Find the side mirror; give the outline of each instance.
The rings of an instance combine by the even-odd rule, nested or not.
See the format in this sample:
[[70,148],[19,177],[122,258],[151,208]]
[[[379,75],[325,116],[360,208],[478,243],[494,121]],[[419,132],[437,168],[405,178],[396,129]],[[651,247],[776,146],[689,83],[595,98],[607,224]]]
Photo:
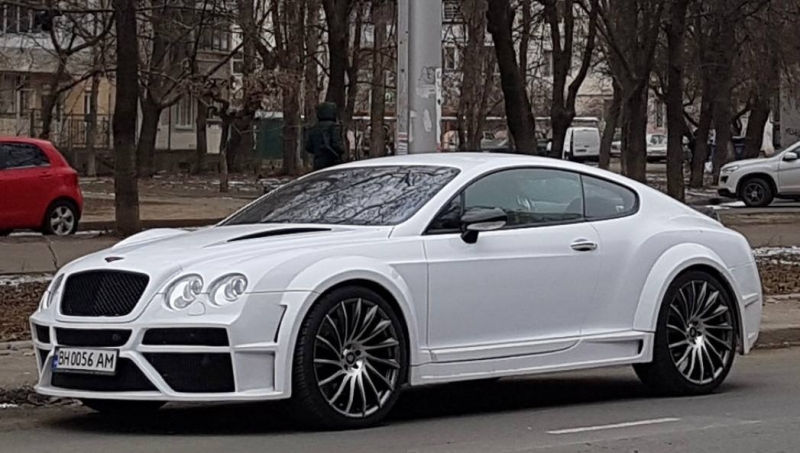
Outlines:
[[475,208],[468,211],[462,216],[461,220],[463,231],[461,237],[464,242],[468,244],[472,244],[476,243],[480,232],[495,231],[503,228],[507,224],[508,216],[502,209],[496,208]]
[[794,152],[787,152],[783,157],[783,161],[790,162],[798,160],[798,154]]

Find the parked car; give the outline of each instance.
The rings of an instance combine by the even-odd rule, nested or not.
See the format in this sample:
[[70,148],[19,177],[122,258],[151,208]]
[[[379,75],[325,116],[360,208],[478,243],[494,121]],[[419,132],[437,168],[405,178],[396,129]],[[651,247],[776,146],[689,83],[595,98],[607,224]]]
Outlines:
[[561,154],[563,160],[567,160],[580,162],[599,159],[601,138],[599,129],[595,127],[572,127],[568,129],[565,139],[564,147]]
[[83,199],[78,180],[78,173],[70,167],[66,160],[50,142],[26,138],[0,137],[0,209],[0,236],[8,235],[12,231],[18,229],[33,229],[43,233],[63,236],[72,234],[77,231],[83,207]]
[[800,142],[769,158],[761,158],[740,160],[723,166],[720,171],[719,195],[742,200],[748,207],[761,207],[768,206],[775,198],[790,199],[800,199],[800,146]]
[[31,321],[39,374],[38,393],[76,399],[101,412],[131,413],[157,410],[166,402],[254,401],[291,399],[295,414],[312,427],[359,428],[376,424],[390,412],[405,387],[631,364],[642,381],[656,392],[674,395],[708,395],[726,379],[737,352],[749,353],[758,336],[763,299],[758,272],[750,246],[742,235],[656,190],[610,172],[555,159],[484,153],[442,153],[394,157],[349,163],[305,176],[260,198],[216,226],[191,232],[165,229],[147,231],[63,267],[53,279]]
[[653,161],[666,159],[667,153],[667,136],[663,134],[648,134],[646,138],[647,147],[646,150],[648,160]]

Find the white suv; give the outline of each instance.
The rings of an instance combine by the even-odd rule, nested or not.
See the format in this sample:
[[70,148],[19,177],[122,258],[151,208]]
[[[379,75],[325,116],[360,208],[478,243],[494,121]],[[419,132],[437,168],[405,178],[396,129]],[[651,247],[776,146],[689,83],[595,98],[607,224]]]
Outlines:
[[722,196],[741,199],[749,207],[761,207],[768,206],[775,198],[800,199],[800,142],[791,146],[784,151],[770,158],[749,159],[730,163],[722,167],[718,192]]

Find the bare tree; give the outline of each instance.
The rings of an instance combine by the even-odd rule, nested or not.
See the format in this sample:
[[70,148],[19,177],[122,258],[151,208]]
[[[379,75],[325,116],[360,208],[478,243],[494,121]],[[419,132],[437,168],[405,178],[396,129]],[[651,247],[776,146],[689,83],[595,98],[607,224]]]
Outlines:
[[[586,78],[590,69],[595,48],[599,7],[599,0],[589,0],[588,5],[583,5],[586,16],[586,22],[581,21],[581,17],[575,18],[579,5],[573,0],[537,0],[543,5],[546,19],[549,26],[552,50],[553,88],[551,111],[552,137],[552,153],[559,154],[563,149],[567,131],[576,115],[575,105],[578,93]],[[576,35],[583,32],[584,25],[587,29],[580,62],[577,73],[567,87],[567,82],[573,71],[573,57],[576,52],[575,45]]]
[[683,201],[685,196],[683,165],[684,160],[683,151],[683,139],[685,127],[684,110],[684,97],[685,39],[688,7],[691,0],[674,0],[670,5],[670,20],[666,27],[668,54],[667,85],[666,94],[668,135],[667,150],[667,193],[674,198]]
[[622,102],[624,114],[622,145],[622,171],[625,175],[641,182],[646,182],[646,128],[647,130],[649,84],[666,0],[643,0],[634,2],[629,0],[601,0],[598,25],[608,49],[609,66],[622,91]]
[[328,51],[329,77],[326,97],[326,101],[335,103],[340,112],[344,112],[346,101],[346,76],[349,59],[348,40],[350,25],[350,14],[356,0],[321,0],[324,9],[328,35]]
[[526,88],[518,64],[513,33],[514,13],[509,0],[488,0],[487,27],[494,41],[497,63],[499,67],[502,88],[508,125],[516,147],[517,151],[527,154],[536,154],[537,144],[535,133],[535,122]]
[[459,132],[459,144],[462,151],[474,151],[480,149],[484,126],[489,106],[489,93],[495,81],[495,56],[491,54],[491,48],[485,45],[485,38],[487,27],[487,18],[488,2],[484,0],[465,0],[461,7],[461,16],[466,30],[467,38],[466,45],[459,51],[463,56],[460,66],[461,86],[458,106]]
[[387,44],[389,32],[388,28],[393,10],[391,2],[387,0],[372,0],[372,17],[374,28],[373,36],[371,100],[370,111],[370,148],[369,153],[371,157],[378,157],[386,155],[386,140],[384,128],[384,119],[386,107],[386,81],[388,53]]

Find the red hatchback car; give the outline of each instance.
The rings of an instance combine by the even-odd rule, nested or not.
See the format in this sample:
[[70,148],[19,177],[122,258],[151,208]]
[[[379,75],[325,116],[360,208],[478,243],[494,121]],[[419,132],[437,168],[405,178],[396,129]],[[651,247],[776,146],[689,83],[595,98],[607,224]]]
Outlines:
[[78,174],[54,146],[50,142],[33,139],[0,137],[0,236],[4,236],[16,229],[34,229],[43,233],[65,236],[76,232],[83,207],[83,198],[78,182]]

